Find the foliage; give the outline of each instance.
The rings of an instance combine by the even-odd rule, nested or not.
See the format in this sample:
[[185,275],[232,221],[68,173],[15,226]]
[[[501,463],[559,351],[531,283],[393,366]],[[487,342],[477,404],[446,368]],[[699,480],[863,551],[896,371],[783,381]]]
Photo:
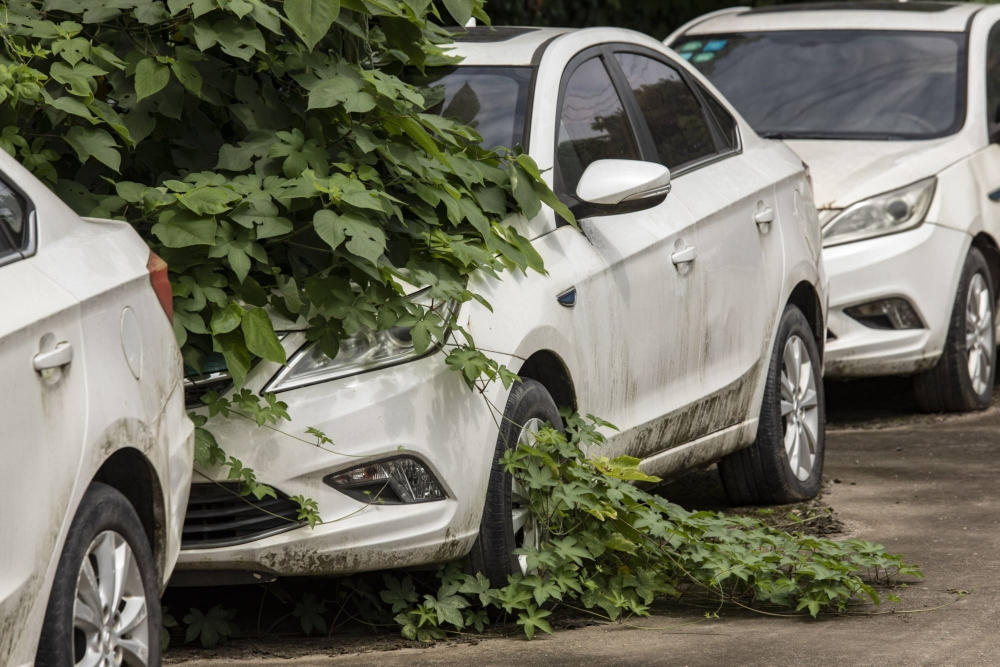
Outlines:
[[[308,324],[308,338],[334,357],[342,340],[363,330],[409,327],[418,353],[442,342],[449,324],[439,310],[412,303],[404,285],[426,289],[434,303],[465,302],[478,297],[469,285],[476,276],[497,276],[505,270],[544,270],[540,256],[507,220],[520,209],[532,217],[545,201],[571,219],[542,180],[535,163],[517,148],[484,151],[474,130],[423,111],[435,101],[398,78],[404,71],[455,62],[445,51],[450,34],[434,23],[442,17],[432,0],[79,0],[7,0],[0,11],[0,144],[82,215],[128,220],[167,263],[174,296],[174,329],[188,367],[199,373],[213,357],[222,357],[238,389],[258,358],[284,364],[287,356],[275,332],[275,318]],[[256,497],[272,494],[214,439],[204,418],[197,417],[197,461],[207,467],[223,464]],[[262,426],[290,418],[281,402],[242,390],[229,402],[210,397],[211,417],[235,410]],[[468,335],[463,357],[450,359],[469,378],[483,373],[509,381],[510,374],[477,350]],[[449,16],[460,22],[472,16],[488,22],[480,0],[444,0]]]
[[185,636],[185,643],[189,643],[199,638],[202,647],[211,648],[231,638],[239,636],[238,626],[232,621],[238,612],[234,609],[227,609],[220,603],[205,613],[193,607],[183,620],[188,625]]

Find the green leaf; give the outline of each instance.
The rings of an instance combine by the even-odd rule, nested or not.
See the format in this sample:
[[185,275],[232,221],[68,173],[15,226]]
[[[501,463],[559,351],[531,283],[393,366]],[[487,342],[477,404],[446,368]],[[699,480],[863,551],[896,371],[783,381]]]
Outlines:
[[409,576],[404,576],[401,581],[388,574],[383,574],[383,579],[387,589],[380,592],[381,599],[386,603],[392,605],[392,610],[394,614],[408,608],[419,599],[412,580]]
[[534,218],[539,212],[541,207],[541,202],[537,193],[533,185],[533,181],[531,177],[524,169],[519,166],[515,166],[511,171],[510,176],[514,197],[524,214],[530,219]]
[[196,96],[201,98],[203,81],[202,77],[200,73],[193,63],[183,60],[177,60],[169,66],[180,83]]
[[171,217],[167,220],[153,225],[151,232],[166,246],[172,248],[180,248],[198,245],[215,245],[217,222],[213,216],[203,216],[187,211],[183,211]]
[[167,66],[151,58],[146,58],[137,63],[135,74],[135,87],[137,99],[141,100],[154,94],[165,88],[170,79],[170,71]]
[[386,238],[383,230],[360,214],[350,213],[339,215],[328,209],[323,209],[315,214],[313,221],[317,234],[335,251],[345,239],[349,237],[345,247],[351,253],[375,263],[386,249]]
[[306,593],[303,597],[302,601],[298,603],[293,611],[293,616],[299,619],[303,632],[307,635],[311,634],[314,629],[323,633],[327,633],[327,625],[324,616],[326,612],[325,604],[321,601],[317,601],[316,596],[310,593]]
[[517,624],[522,626],[526,635],[529,640],[533,639],[536,629],[541,630],[548,634],[552,634],[552,628],[545,618],[551,615],[550,611],[538,609],[535,605],[531,605],[523,612],[519,613]]
[[236,302],[230,302],[226,308],[215,311],[212,318],[211,325],[211,330],[214,335],[228,333],[239,327],[244,311],[242,307]]
[[188,626],[185,636],[185,642],[188,643],[198,639],[204,648],[211,648],[217,645],[219,641],[234,636],[237,632],[237,628],[231,621],[235,615],[235,610],[228,610],[220,604],[214,607],[206,614],[195,608],[190,609],[190,613],[185,616],[183,620]]
[[286,357],[285,352],[274,330],[270,318],[265,310],[261,308],[256,308],[244,313],[241,322],[241,326],[245,339],[247,349],[252,353],[262,358],[282,364],[286,363]]
[[111,135],[105,130],[98,128],[87,128],[80,126],[72,126],[65,136],[66,142],[73,148],[81,162],[85,162],[92,157],[117,172],[121,169],[121,155],[117,149],[117,144]]
[[289,24],[305,43],[310,52],[315,46],[329,31],[340,11],[340,0],[285,0],[283,7]]
[[443,0],[443,4],[459,26],[464,26],[471,19],[474,5],[473,0]]

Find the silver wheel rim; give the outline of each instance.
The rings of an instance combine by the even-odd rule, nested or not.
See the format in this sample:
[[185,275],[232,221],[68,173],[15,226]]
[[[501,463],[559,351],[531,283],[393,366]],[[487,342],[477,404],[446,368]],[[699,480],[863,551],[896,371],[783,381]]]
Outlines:
[[980,395],[988,391],[995,347],[994,340],[994,321],[989,290],[983,275],[976,272],[970,282],[967,295],[966,308],[966,338],[967,368],[974,392]]
[[813,470],[817,455],[819,431],[819,406],[816,380],[811,359],[803,340],[795,334],[786,341],[783,352],[781,371],[781,396],[780,405],[784,431],[784,445],[789,465],[794,475],[801,481],[808,479]]
[[114,531],[103,531],[91,543],[79,571],[74,608],[74,633],[76,644],[76,667],[116,667],[124,664],[134,667],[147,665],[149,660],[149,631],[147,619],[147,603],[141,573],[133,552],[123,536]]
[[[539,527],[531,509],[529,492],[517,480],[512,478],[511,497],[511,517],[515,543],[516,547],[532,547],[536,549],[540,548],[540,532]],[[532,446],[535,442],[535,435],[543,425],[543,420],[536,418],[532,418],[526,422],[522,428],[518,438],[518,445],[522,444]],[[517,555],[520,570],[522,574],[528,574],[529,570],[526,555]]]

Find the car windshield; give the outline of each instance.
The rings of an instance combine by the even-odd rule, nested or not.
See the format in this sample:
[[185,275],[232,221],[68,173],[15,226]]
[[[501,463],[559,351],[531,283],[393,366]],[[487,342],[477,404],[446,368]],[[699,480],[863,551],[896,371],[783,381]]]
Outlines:
[[475,129],[483,138],[483,146],[488,149],[525,144],[524,127],[532,71],[530,67],[492,67],[461,66],[444,69],[429,70],[426,75],[410,75],[405,78],[420,89],[431,104],[425,111],[458,121]]
[[964,124],[964,101],[965,35],[950,33],[855,30],[810,30],[682,37],[671,46],[712,81],[760,135],[775,138],[854,139],[880,140],[933,138],[953,134]]

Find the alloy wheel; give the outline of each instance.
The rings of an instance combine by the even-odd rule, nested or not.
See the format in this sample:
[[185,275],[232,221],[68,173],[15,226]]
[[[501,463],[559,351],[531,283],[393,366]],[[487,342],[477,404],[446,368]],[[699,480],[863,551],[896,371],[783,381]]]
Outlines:
[[[541,538],[539,525],[531,509],[530,496],[527,490],[517,480],[512,477],[511,500],[511,516],[516,547],[532,547],[537,549],[540,545]],[[542,419],[532,418],[523,425],[518,438],[518,445],[522,444],[532,446],[535,442],[535,435],[543,425]],[[522,574],[528,574],[529,569],[526,555],[517,555],[518,561]]]
[[987,390],[991,374],[995,347],[994,338],[994,320],[990,294],[986,281],[981,273],[975,273],[969,285],[966,303],[966,338],[967,368],[974,392],[980,396]]
[[147,601],[139,565],[131,548],[123,536],[113,530],[99,533],[89,546],[79,571],[74,608],[75,663],[77,667],[115,667],[126,665],[132,667],[147,666],[149,659],[149,631],[147,619]]
[[803,340],[798,335],[791,335],[786,342],[783,350],[780,381],[781,385],[780,406],[784,430],[784,444],[789,465],[793,473],[799,480],[804,481],[811,475],[816,459],[820,424],[818,396],[813,364]]

